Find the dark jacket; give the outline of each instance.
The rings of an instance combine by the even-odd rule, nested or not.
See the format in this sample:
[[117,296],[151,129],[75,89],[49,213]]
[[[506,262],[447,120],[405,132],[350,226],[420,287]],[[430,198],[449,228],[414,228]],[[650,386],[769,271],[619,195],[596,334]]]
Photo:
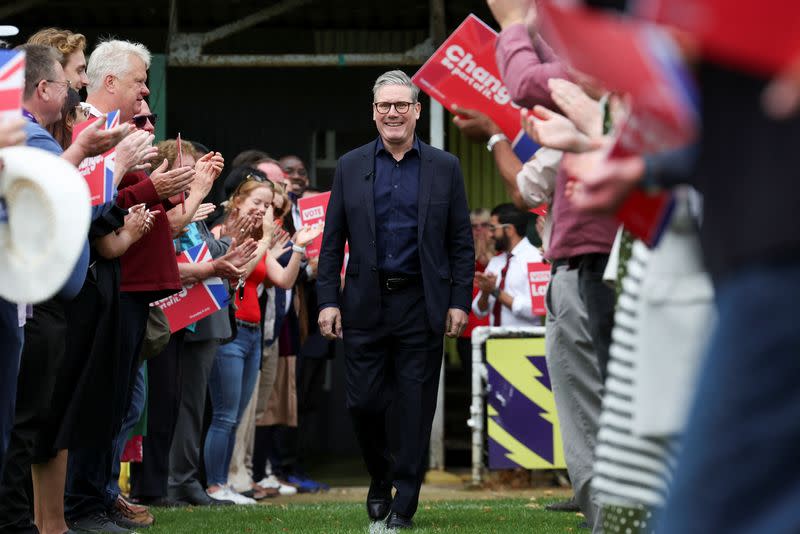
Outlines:
[[[375,213],[373,192],[375,140],[340,157],[338,161],[327,212],[317,280],[318,303],[320,307],[338,305],[342,309],[343,328],[371,328],[378,323],[381,298],[375,241]],[[420,142],[420,176],[418,222],[418,246],[428,319],[434,332],[444,333],[448,307],[470,310],[474,272],[474,248],[463,179],[458,160],[455,156]],[[346,273],[345,289],[340,296],[340,277],[345,241],[349,241],[350,255]]]

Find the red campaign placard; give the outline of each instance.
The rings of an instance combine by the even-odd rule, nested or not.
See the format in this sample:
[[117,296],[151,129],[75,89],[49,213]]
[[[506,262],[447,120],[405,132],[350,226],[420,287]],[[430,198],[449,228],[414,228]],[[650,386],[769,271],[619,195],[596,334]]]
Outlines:
[[800,58],[800,33],[797,28],[800,17],[800,2],[795,0],[688,0],[641,0],[636,4],[638,14],[662,24],[683,30],[699,42],[703,55],[730,65],[737,66],[761,74],[773,74],[782,70]]
[[598,80],[606,89],[628,94],[631,100],[632,112],[644,129],[670,147],[685,145],[693,140],[697,129],[697,116],[693,102],[695,88],[675,45],[665,31],[654,25],[586,8],[558,6],[549,1],[539,3],[544,21],[541,29],[554,49],[576,69]]
[[[180,292],[151,304],[161,307],[164,311],[170,326],[170,331],[173,333],[212,314],[228,305],[229,297],[227,289],[223,281],[218,276],[207,279],[200,283],[183,287]],[[202,243],[183,252],[177,259],[178,263],[201,263],[213,261],[211,255],[206,244]]]
[[[86,181],[90,192],[91,205],[96,206],[110,201],[113,197],[114,186],[113,182],[114,174],[116,149],[112,148],[104,154],[87,158],[81,161],[78,169]],[[110,129],[119,125],[119,109],[107,114],[105,122],[100,129]],[[81,132],[97,121],[98,117],[89,117],[89,119],[74,127],[72,138],[74,142]]]
[[25,81],[25,51],[0,50],[0,120],[4,120],[7,118],[17,118],[21,116],[21,110]]
[[495,58],[496,32],[474,15],[470,14],[411,79],[423,91],[451,111],[454,106],[481,111],[490,117],[512,142],[515,153],[523,161],[528,161],[538,147],[521,129],[520,107],[514,103],[508,90],[503,84]]
[[[312,225],[317,223],[324,222],[328,203],[330,198],[330,192],[328,192],[308,197],[298,199],[298,207],[300,214],[300,218],[303,225]],[[319,257],[322,241],[322,234],[307,245],[306,254],[307,258]]]
[[551,264],[535,262],[533,263],[528,263],[528,272],[531,296],[531,306],[533,315],[538,316],[546,316],[545,298],[548,284],[549,284],[551,275]]

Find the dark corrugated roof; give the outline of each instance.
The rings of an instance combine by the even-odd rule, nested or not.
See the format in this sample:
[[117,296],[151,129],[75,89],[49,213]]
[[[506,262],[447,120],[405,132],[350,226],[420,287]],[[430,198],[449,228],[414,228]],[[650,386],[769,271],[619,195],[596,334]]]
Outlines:
[[[208,46],[208,53],[314,53],[323,41],[331,39],[331,35],[349,32],[353,35],[343,40],[344,52],[352,52],[353,42],[377,42],[368,35],[373,32],[387,34],[378,40],[382,45],[394,42],[388,50],[363,50],[376,52],[404,50],[408,43],[429,32],[429,0],[410,0],[396,5],[374,0],[312,0],[309,4],[286,12],[252,28]],[[165,52],[169,14],[169,0],[47,0],[1,18],[1,24],[14,24],[20,28],[20,36],[11,40],[13,44],[19,44],[29,35],[43,27],[56,26],[84,33],[92,44],[97,38],[112,35],[144,43],[154,52]],[[277,1],[249,0],[202,1],[192,0],[178,0],[179,16],[179,30],[183,32],[203,32],[234,21],[269,6],[282,3]],[[471,11],[490,23],[491,19],[485,0],[445,0],[447,31],[453,30]],[[15,9],[14,5],[0,8],[0,13]],[[406,32],[414,32],[409,36],[400,35]],[[26,2],[21,0],[18,7]]]

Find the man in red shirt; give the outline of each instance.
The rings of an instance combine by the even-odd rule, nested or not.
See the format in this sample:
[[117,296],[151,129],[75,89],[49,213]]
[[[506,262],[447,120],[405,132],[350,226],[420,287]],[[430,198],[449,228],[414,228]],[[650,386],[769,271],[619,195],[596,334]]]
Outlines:
[[[132,389],[138,367],[138,359],[148,317],[150,303],[179,291],[181,286],[169,222],[165,212],[173,206],[167,199],[188,189],[193,179],[194,169],[182,168],[167,172],[162,164],[149,176],[143,171],[127,172],[120,182],[117,202],[123,209],[142,203],[157,215],[152,230],[121,257],[120,312],[120,350],[117,370],[118,394],[108,401],[114,403],[114,428],[119,429],[130,405]],[[129,121],[142,110],[144,98],[150,94],[146,82],[151,55],[143,45],[126,41],[111,40],[100,43],[90,56],[87,74],[89,79],[87,103],[94,116],[120,109],[120,123]],[[109,443],[108,449],[102,451],[83,449],[70,451],[68,479],[64,510],[70,523],[85,529],[97,528],[103,531],[128,532],[114,524],[106,514],[114,504],[106,490],[112,464],[119,456],[115,443]]]

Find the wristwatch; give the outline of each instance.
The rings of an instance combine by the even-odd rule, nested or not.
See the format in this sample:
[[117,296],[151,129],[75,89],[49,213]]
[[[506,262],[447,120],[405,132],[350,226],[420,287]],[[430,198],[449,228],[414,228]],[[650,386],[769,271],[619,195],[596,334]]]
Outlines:
[[510,142],[508,138],[505,134],[501,133],[496,133],[490,137],[487,143],[486,147],[489,152],[492,152],[494,147],[498,142],[503,141]]

